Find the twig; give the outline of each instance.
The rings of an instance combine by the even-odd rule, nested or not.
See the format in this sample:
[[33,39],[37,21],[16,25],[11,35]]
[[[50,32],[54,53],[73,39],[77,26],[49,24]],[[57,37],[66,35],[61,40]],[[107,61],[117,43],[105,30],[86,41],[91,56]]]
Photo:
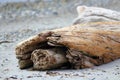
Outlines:
[[13,41],[0,41],[0,44],[5,43],[11,43]]

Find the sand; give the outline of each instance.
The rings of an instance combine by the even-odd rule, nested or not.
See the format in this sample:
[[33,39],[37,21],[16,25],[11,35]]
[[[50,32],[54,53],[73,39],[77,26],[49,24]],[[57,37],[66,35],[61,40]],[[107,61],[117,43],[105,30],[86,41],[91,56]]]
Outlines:
[[23,17],[11,19],[1,19],[0,22],[0,80],[38,80],[49,80],[47,79],[56,80],[84,80],[119,80],[120,78],[120,63],[119,65],[120,59],[114,61],[103,65],[91,68],[86,69],[74,70],[60,70],[42,71],[37,71],[25,70],[21,70],[19,69],[17,60],[15,54],[15,47],[17,43],[31,36],[39,33],[44,30],[53,29],[71,25],[73,20],[76,16],[78,14],[66,13],[67,14],[63,14],[57,15],[56,14],[49,16],[31,17]]

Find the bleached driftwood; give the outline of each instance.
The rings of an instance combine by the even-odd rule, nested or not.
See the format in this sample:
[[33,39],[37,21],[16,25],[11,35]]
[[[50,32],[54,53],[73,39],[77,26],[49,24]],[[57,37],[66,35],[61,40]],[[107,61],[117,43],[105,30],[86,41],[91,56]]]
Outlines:
[[73,22],[73,24],[85,23],[90,22],[97,22],[112,21],[120,21],[120,12],[115,11],[108,9],[96,7],[92,7],[82,6],[78,6],[77,9],[78,16]]

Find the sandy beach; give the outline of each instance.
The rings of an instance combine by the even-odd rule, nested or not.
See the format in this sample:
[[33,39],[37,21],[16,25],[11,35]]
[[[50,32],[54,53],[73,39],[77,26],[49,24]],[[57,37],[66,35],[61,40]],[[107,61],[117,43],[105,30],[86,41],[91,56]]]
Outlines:
[[[68,0],[59,1],[59,4],[56,5],[57,1],[56,2],[52,2],[50,3],[46,2],[41,2],[37,3],[31,2],[25,3],[27,2],[21,2],[21,4],[15,3],[0,4],[0,80],[46,80],[50,79],[51,80],[97,80],[119,80],[120,78],[120,63],[119,65],[120,59],[114,61],[107,64],[106,64],[92,68],[87,69],[75,70],[61,70],[41,71],[31,71],[30,69],[26,70],[20,70],[18,66],[18,62],[15,55],[15,48],[16,44],[25,39],[29,38],[29,37],[39,33],[44,30],[48,30],[58,28],[67,26],[72,25],[72,21],[77,17],[76,6],[79,5],[80,3],[78,4],[78,0],[71,2],[71,0],[67,2],[63,2]],[[105,7],[110,8],[115,10],[120,11],[119,7],[116,5],[120,4],[118,0],[118,4],[114,5],[113,7],[105,5],[102,6]],[[88,4],[88,2],[84,2],[84,0],[82,3]],[[99,5],[94,5],[97,6],[101,6]],[[94,1],[98,2],[96,0]],[[70,5],[65,5],[68,4]],[[110,0],[106,0],[108,1]]]

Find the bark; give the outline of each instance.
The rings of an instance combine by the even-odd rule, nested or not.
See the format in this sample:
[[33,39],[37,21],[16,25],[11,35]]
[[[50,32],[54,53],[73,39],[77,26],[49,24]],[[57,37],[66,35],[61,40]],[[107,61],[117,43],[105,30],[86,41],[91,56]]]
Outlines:
[[109,21],[107,22],[116,21],[120,21],[120,12],[115,11],[107,9],[96,7],[92,7],[82,6],[78,6],[77,9],[78,16],[73,22],[73,24],[77,24],[91,22],[100,22]]
[[[50,42],[52,44],[59,45],[67,47],[70,51],[68,51],[67,56],[67,57],[71,64],[73,64],[74,68],[81,68],[90,67],[96,65],[98,65],[110,62],[118,58],[120,58],[120,22],[101,22],[97,23],[90,23],[82,25],[77,25],[70,27],[63,28],[55,31],[54,32],[49,38],[48,36],[48,42]],[[73,56],[75,55],[81,60],[76,61],[76,58]],[[93,62],[89,61],[92,60]],[[93,58],[95,57],[96,59]],[[72,51],[74,52],[71,52]],[[70,55],[71,54],[73,55]]]
[[65,52],[63,48],[55,48],[51,49],[40,49],[33,51],[33,52],[31,56],[31,61],[32,59],[34,66],[33,64],[34,69],[41,70],[45,70],[58,68],[62,66],[66,63],[67,63],[67,60],[65,56]]

